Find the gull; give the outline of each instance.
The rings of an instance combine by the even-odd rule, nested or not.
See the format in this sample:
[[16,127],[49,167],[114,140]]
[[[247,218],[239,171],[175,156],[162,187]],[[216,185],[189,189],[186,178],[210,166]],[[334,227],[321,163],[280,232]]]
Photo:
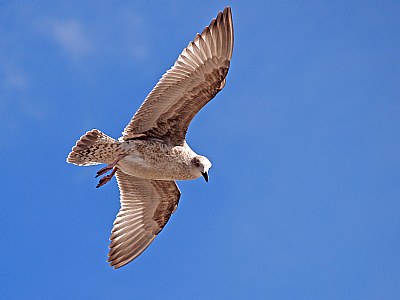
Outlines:
[[122,137],[116,140],[96,129],[89,131],[78,140],[67,158],[67,162],[80,166],[107,164],[99,170],[96,177],[111,173],[101,178],[97,187],[104,186],[115,174],[120,192],[120,209],[113,224],[109,246],[108,261],[113,268],[120,268],[138,257],[151,243],[164,227],[177,208],[180,197],[180,191],[175,181],[196,179],[202,176],[208,182],[208,173],[211,166],[209,159],[194,152],[187,143],[185,138],[189,125],[196,114],[224,88],[232,54],[234,37],[231,9],[227,6],[202,32],[195,37],[181,53],[173,66],[162,77],[144,101],[122,133]]

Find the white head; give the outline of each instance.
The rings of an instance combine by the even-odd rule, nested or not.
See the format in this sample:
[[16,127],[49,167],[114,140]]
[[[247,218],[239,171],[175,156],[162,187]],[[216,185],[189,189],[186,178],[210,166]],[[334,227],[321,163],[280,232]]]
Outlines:
[[211,163],[206,157],[202,156],[195,156],[191,161],[192,166],[192,170],[195,172],[196,178],[203,176],[206,182],[208,182],[208,172],[212,165]]

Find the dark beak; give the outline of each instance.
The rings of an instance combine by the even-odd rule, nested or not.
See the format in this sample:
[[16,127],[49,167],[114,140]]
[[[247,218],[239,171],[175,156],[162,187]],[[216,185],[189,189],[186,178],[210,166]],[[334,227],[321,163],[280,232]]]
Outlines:
[[209,176],[208,178],[208,173],[206,172],[202,172],[202,174],[206,182],[208,182]]

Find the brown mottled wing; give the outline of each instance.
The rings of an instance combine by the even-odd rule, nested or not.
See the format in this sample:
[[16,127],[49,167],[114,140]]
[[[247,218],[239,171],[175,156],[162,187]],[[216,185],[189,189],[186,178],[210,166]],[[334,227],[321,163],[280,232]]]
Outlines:
[[123,139],[127,140],[135,138],[139,135],[161,139],[170,144],[179,145],[183,144],[188,127],[191,121],[201,108],[205,106],[224,86],[232,55],[234,37],[231,10],[228,6],[205,28],[201,34],[196,36],[193,42],[190,42],[180,55],[172,68],[166,72],[145,100],[123,132]]
[[111,241],[108,261],[113,268],[118,268],[130,262],[142,253],[150,244],[168,221],[171,215],[177,207],[180,196],[180,191],[174,181],[164,181],[150,180],[134,177],[126,174],[118,169],[116,176],[120,192],[120,197],[121,207],[114,223],[110,239]]

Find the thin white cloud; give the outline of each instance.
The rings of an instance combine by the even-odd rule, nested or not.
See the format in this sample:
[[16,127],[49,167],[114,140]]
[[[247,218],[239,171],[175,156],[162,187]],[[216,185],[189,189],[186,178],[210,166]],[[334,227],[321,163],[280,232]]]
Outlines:
[[149,50],[147,46],[142,44],[143,45],[131,45],[130,48],[131,57],[136,61],[144,61],[148,58],[149,54]]
[[87,58],[88,55],[98,57],[106,57],[125,56],[137,62],[143,62],[150,58],[151,47],[149,47],[147,35],[149,29],[146,25],[143,17],[126,8],[118,10],[107,12],[107,19],[102,13],[94,14],[90,19],[68,18],[37,18],[34,25],[37,31],[45,34],[49,38],[73,59]]
[[131,58],[139,62],[143,62],[147,60],[150,56],[150,51],[148,43],[147,34],[150,29],[148,25],[146,25],[143,17],[133,12],[132,10],[119,11],[119,20],[117,30],[118,30],[123,42],[126,46],[126,54]]
[[71,55],[75,57],[79,57],[83,56],[92,52],[93,48],[92,44],[90,40],[86,34],[82,24],[76,20],[62,21],[58,20],[52,22],[51,30],[53,36],[62,49],[67,52]]
[[21,90],[23,90],[27,88],[29,84],[28,80],[26,76],[22,71],[15,68],[8,67],[3,69],[4,73],[3,86],[5,88]]

